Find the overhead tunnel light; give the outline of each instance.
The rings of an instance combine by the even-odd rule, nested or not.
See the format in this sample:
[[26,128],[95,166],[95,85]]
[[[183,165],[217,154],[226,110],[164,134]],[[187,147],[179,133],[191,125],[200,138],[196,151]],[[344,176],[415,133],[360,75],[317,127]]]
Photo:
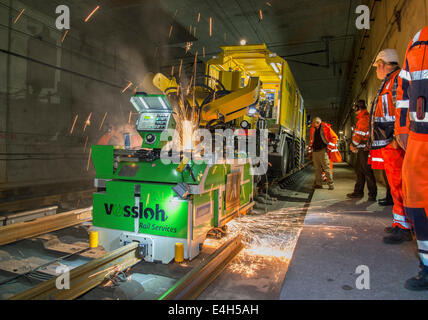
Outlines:
[[246,39],[241,39],[240,42],[241,45],[246,45],[247,43]]

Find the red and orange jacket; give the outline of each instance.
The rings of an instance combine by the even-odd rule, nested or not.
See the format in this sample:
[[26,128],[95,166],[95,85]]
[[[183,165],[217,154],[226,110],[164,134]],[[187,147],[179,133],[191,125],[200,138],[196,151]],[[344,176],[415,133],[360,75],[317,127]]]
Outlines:
[[396,69],[387,75],[383,82],[373,103],[370,116],[370,143],[371,149],[380,149],[385,147],[393,141],[394,135],[395,118],[396,110],[396,102],[398,83],[398,75],[400,71],[399,66]]
[[396,135],[401,134],[408,134],[410,131],[410,135],[417,140],[428,141],[428,110],[427,106],[428,92],[428,25],[417,33],[409,45],[405,56],[403,68],[398,77],[397,103],[395,127]]
[[[334,162],[342,162],[342,158],[337,146],[338,137],[331,127],[331,125],[323,122],[321,124],[321,137],[323,141],[327,146],[327,152],[330,160]],[[315,128],[312,124],[310,131],[309,154],[311,157],[313,151],[312,147],[313,145]]]
[[357,121],[355,129],[353,133],[352,139],[352,143],[356,149],[363,149],[367,147],[367,143],[369,136],[369,118],[370,116],[367,110],[363,110],[356,116],[357,120]]

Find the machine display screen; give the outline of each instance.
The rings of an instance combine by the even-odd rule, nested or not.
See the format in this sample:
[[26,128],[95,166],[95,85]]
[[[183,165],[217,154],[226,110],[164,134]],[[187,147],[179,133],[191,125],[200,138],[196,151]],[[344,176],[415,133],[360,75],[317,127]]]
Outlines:
[[167,100],[164,96],[158,95],[160,96],[151,96],[145,95],[147,96],[135,96],[131,98],[131,102],[138,112],[149,112],[153,110],[166,111],[170,111],[172,110]]
[[154,131],[158,130],[162,131],[168,128],[168,126],[170,118],[171,113],[144,113],[142,114],[141,114],[139,119],[137,123],[137,130],[140,131]]

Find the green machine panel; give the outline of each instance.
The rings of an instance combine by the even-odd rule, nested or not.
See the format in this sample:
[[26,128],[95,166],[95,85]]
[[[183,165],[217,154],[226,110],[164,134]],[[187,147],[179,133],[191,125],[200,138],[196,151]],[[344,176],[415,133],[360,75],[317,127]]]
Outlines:
[[[94,193],[93,226],[133,232],[135,228],[135,219],[139,218],[139,233],[178,238],[187,238],[187,226],[189,205],[187,200],[177,199],[172,189],[172,185],[163,184],[141,183],[136,183],[125,181],[106,181],[106,193]],[[136,191],[140,194],[139,203],[136,203],[135,195]]]

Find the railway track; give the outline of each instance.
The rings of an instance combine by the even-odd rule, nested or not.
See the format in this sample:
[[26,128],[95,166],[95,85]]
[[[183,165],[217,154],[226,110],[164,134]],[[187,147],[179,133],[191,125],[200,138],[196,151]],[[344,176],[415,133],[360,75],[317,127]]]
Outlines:
[[[2,292],[2,285],[12,279],[24,278],[30,276],[37,279],[38,283],[6,298],[14,300],[42,300],[46,299],[55,300],[80,299],[87,296],[90,300],[91,292],[98,291],[97,298],[111,295],[109,289],[117,276],[122,278],[122,282],[126,282],[135,274],[149,274],[160,275],[169,280],[169,285],[163,292],[150,295],[144,298],[164,300],[185,300],[198,298],[207,287],[221,274],[232,260],[240,253],[244,246],[241,235],[231,238],[214,250],[203,253],[191,263],[182,265],[171,263],[177,267],[165,266],[148,266],[138,255],[137,244],[133,243],[109,253],[91,256],[88,246],[87,232],[84,236],[84,243],[79,246],[68,244],[74,248],[62,251],[67,254],[51,261],[47,265],[57,262],[63,262],[68,259],[84,256],[88,261],[72,267],[68,277],[71,288],[66,290],[57,288],[58,275],[44,273],[40,266],[47,267],[43,264],[34,267],[29,271],[5,279],[0,276],[0,297]],[[0,226],[0,271],[2,267],[1,260],[2,260],[1,251],[4,246],[11,245],[20,240],[33,242],[35,238],[50,241],[48,234],[62,231],[84,224],[90,224],[92,208],[86,208],[45,216],[29,221]],[[296,171],[281,180],[292,179]],[[164,272],[167,268],[178,269],[173,272]],[[59,249],[55,246],[48,249],[54,251]],[[128,298],[133,298],[131,293]]]
[[[3,279],[0,275],[0,294],[8,290],[7,285],[22,281],[28,281],[32,282],[30,287],[6,298],[13,300],[67,300],[79,298],[97,287],[102,287],[111,282],[111,278],[121,274],[126,270],[130,274],[135,268],[139,272],[148,266],[136,267],[143,263],[142,258],[138,256],[138,243],[133,243],[98,257],[91,258],[91,250],[88,246],[88,238],[85,232],[76,243],[57,245],[62,233],[91,221],[92,207],[72,211],[33,218],[34,212],[17,216],[25,222],[14,222],[10,219],[11,224],[0,226],[0,269],[8,274]],[[173,285],[156,298],[161,300],[194,299],[212,282],[243,247],[241,236],[229,240],[213,252],[203,254],[192,263],[192,267],[187,269],[183,276],[181,271],[172,277],[176,278]],[[62,275],[54,274],[53,269],[59,265],[67,265],[67,261],[78,258],[83,256],[90,259],[86,264],[80,261],[78,266],[71,269],[66,277],[69,284],[69,289],[58,289],[57,284]],[[34,243],[43,242],[43,247],[37,246],[41,256],[47,251],[56,253],[52,260],[36,265],[26,261],[33,258],[21,253],[27,245],[31,245],[31,252],[35,252]],[[13,264],[8,268],[5,256],[10,252],[20,252],[22,257],[15,258],[12,262],[23,261],[29,265],[29,270],[17,267]]]
[[[114,277],[126,271],[131,274],[134,266],[138,265],[143,260],[138,255],[138,243],[131,243],[80,266],[71,270],[65,277],[62,275],[47,280],[29,289],[10,297],[9,300],[72,300],[80,297],[94,288],[111,282]],[[227,265],[240,251],[243,247],[241,236],[237,236],[229,240],[203,260],[199,261],[198,265],[181,278],[164,293],[157,298],[159,300],[181,300],[196,299],[200,294],[222,271]],[[58,289],[58,279],[67,279],[69,284],[68,289],[61,286]]]

